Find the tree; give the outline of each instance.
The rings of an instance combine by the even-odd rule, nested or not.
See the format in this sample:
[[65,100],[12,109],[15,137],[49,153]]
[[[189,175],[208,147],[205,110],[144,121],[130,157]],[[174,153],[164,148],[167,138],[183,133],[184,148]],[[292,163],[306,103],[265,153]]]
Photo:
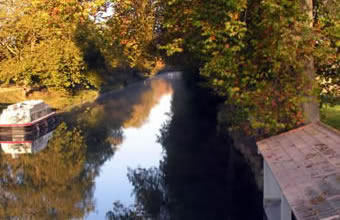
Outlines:
[[[325,28],[321,29],[311,25],[313,21],[311,2],[267,0],[229,1],[222,0],[204,1],[199,0],[191,1],[165,1],[164,2],[164,26],[166,30],[165,38],[171,42],[160,47],[167,50],[169,54],[185,51],[199,59],[200,73],[208,81],[207,85],[214,89],[216,93],[226,99],[225,108],[221,108],[219,119],[224,123],[232,122],[235,127],[241,127],[249,133],[260,135],[267,135],[292,128],[304,122],[306,118],[301,104],[306,102],[306,97],[313,97],[314,81],[314,62],[324,61],[322,62],[333,63],[337,53],[334,46],[326,45],[331,36],[324,33]],[[333,29],[337,25],[329,24]],[[230,114],[230,109],[235,110]]]
[[5,83],[14,83],[27,86],[41,85],[70,91],[79,86],[98,86],[91,78],[88,74],[87,65],[84,59],[84,54],[78,46],[75,40],[74,35],[77,26],[81,24],[95,22],[90,19],[90,15],[96,14],[101,8],[105,2],[100,0],[89,1],[73,0],[66,1],[64,0],[53,1],[39,0],[30,1],[26,0],[22,1],[15,0],[11,1],[3,1],[0,8],[0,25],[2,30],[0,34],[0,82]]
[[[114,61],[117,56],[121,60],[115,62],[115,65],[129,66],[147,74],[149,74],[156,67],[157,63],[161,62],[159,55],[156,52],[156,41],[160,33],[159,30],[161,19],[159,15],[159,0],[134,0],[130,1],[122,0],[116,0],[111,4],[113,14],[107,21],[105,26],[106,32],[106,38],[109,43],[107,54],[108,58],[110,55]],[[120,57],[115,55],[121,53]]]
[[316,43],[316,50],[315,63],[318,79],[320,85],[321,91],[321,102],[328,102],[333,103],[339,102],[340,92],[340,76],[339,71],[340,67],[339,58],[340,34],[339,36],[340,24],[340,8],[337,2],[333,0],[323,1],[318,0],[313,1],[314,7],[314,27],[321,35]]

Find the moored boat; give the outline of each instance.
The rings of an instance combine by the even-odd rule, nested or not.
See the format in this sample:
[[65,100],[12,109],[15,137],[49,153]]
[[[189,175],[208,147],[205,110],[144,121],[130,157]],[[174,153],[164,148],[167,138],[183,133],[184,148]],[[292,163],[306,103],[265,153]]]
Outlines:
[[51,109],[47,104],[40,100],[28,100],[30,101],[25,101],[11,105],[4,109],[0,117],[0,135],[24,135],[35,132],[40,133],[42,129],[48,129],[49,124],[53,124],[56,120],[56,112]]

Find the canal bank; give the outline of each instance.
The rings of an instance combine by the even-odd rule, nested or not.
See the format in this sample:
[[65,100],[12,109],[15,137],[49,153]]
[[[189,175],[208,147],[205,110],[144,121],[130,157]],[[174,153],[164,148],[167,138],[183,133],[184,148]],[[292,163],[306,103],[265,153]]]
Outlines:
[[252,136],[245,135],[242,131],[230,131],[229,134],[233,142],[235,149],[241,153],[244,157],[253,173],[254,177],[258,190],[262,192],[263,190],[263,160],[262,156],[258,153],[258,149],[257,147],[255,138]]
[[112,70],[104,75],[100,80],[102,83],[100,87],[96,88],[76,88],[70,91],[63,91],[52,88],[41,87],[37,86],[30,87],[14,86],[16,85],[0,88],[0,111],[7,106],[11,104],[27,100],[42,100],[50,106],[60,112],[70,111],[74,107],[79,106],[88,102],[93,102],[100,96],[108,92],[120,90],[131,84],[148,79],[143,74],[130,69],[115,69],[117,70]]

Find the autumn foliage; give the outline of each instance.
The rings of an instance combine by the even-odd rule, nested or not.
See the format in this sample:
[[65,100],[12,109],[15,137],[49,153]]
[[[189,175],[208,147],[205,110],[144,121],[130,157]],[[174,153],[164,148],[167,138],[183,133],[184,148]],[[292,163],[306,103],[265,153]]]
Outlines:
[[[0,5],[0,83],[27,86],[37,85],[69,91],[79,88],[99,87],[103,80],[102,73],[110,73],[113,68],[131,68],[145,76],[153,75],[162,65],[165,55],[179,58],[177,64],[190,63],[191,67],[197,68],[209,87],[226,100],[219,117],[222,123],[229,121],[237,127],[242,127],[252,133],[276,133],[299,125],[304,119],[302,105],[308,97],[339,97],[339,13],[339,4],[334,0],[322,1],[318,0],[308,1],[274,0],[107,0],[58,0],[54,1],[42,0],[17,0],[7,1],[1,0]],[[230,117],[230,109],[237,109],[237,113]]]
[[94,0],[90,1],[74,0],[63,0],[49,1],[45,0],[23,1],[15,0],[13,1],[0,1],[0,84],[15,84],[21,86],[40,86],[68,91],[73,91],[79,88],[99,87],[102,82],[103,74],[111,73],[113,68],[133,68],[148,75],[162,60],[154,52],[156,47],[153,41],[156,37],[156,3],[152,1],[116,1]]
[[[271,134],[297,126],[305,120],[301,105],[307,97],[316,95],[318,86],[313,77],[315,71],[321,75],[325,73],[318,67],[326,65],[329,73],[326,77],[333,78],[333,83],[338,82],[339,72],[338,59],[339,29],[338,16],[339,6],[335,4],[326,6],[320,1],[312,8],[302,1],[254,0],[233,1],[219,0],[205,1],[201,0],[189,1],[171,0],[166,2],[165,19],[164,26],[168,32],[164,35],[169,42],[159,46],[171,55],[184,51],[200,59],[200,73],[207,80],[207,84],[219,95],[226,98],[225,105],[220,108],[219,119],[221,123],[231,123],[235,128],[239,127],[251,134],[264,135]],[[318,16],[309,16],[313,12],[318,12]],[[331,14],[330,7],[336,7]]]

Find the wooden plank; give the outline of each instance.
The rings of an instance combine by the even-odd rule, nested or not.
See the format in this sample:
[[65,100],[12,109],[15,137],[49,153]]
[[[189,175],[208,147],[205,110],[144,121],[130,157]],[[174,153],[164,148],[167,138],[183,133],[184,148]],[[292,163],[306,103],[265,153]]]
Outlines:
[[309,174],[312,178],[322,178],[323,176],[323,171],[321,170],[321,166],[325,161],[325,159],[315,148],[311,147],[312,144],[305,141],[307,139],[309,139],[303,131],[304,130],[301,130],[297,133],[291,133],[289,137],[295,142],[297,146],[301,146],[300,147],[304,152],[304,157],[300,159],[302,165],[305,165],[306,169],[308,170]]
[[336,167],[340,167],[340,144],[336,144],[333,140],[329,138],[320,132],[316,131],[318,130],[312,130],[315,128],[309,127],[307,129],[306,127],[306,132],[310,134],[312,139],[314,139],[316,143],[314,146],[318,151],[324,155],[327,159],[331,163]]
[[328,145],[333,148],[333,150],[340,152],[340,135],[337,139],[335,138],[331,138],[329,134],[327,129],[325,127],[317,126],[307,126],[305,130],[311,135],[315,138],[317,139],[324,144]]
[[[325,176],[335,172],[336,168],[336,162],[332,160],[332,162],[328,159],[330,158],[333,157],[335,152],[331,152],[334,154],[330,155],[331,154],[326,155],[324,150],[323,149],[328,149],[328,146],[323,144],[323,143],[314,138],[313,136],[308,134],[305,129],[297,134],[299,134],[299,135],[310,147],[311,148],[318,152],[318,155],[323,158],[322,161],[318,161],[316,164],[315,162],[314,169],[316,165],[317,170],[318,169],[322,172],[323,176]],[[320,146],[322,146],[322,150],[320,147]],[[334,164],[332,164],[333,161]]]
[[[282,162],[286,163],[289,159],[290,160],[289,156],[284,153],[277,143],[272,140],[269,141],[260,143],[262,144],[261,145],[262,149],[267,149],[267,152],[265,153],[267,160],[266,160],[268,165],[272,171],[273,173],[277,173],[276,177],[277,179],[281,179],[281,174],[280,169],[281,171],[281,166]],[[273,147],[273,149],[269,149],[272,145]]]
[[307,127],[314,128],[318,132],[323,134],[328,137],[327,138],[332,140],[338,144],[340,144],[340,132],[330,127],[327,127],[327,126],[320,123],[314,123],[312,124],[311,124]]
[[[287,175],[287,179],[293,183],[288,186],[293,187],[299,188],[299,191],[295,191],[294,193],[290,193],[288,188],[283,188],[283,192],[287,199],[289,203],[293,205],[292,209],[298,212],[299,208],[299,204],[294,206],[294,204],[298,204],[302,197],[305,202],[307,203],[303,206],[312,207],[309,211],[318,213],[319,220],[323,216],[333,216],[336,211],[326,200],[317,203],[318,200],[322,200],[322,196],[324,192],[320,188],[317,184],[324,181],[321,179],[319,179],[319,183],[311,178],[301,164],[301,169],[297,169],[291,172],[293,170],[287,170],[287,172],[292,173],[296,173],[296,179],[290,178],[290,175]],[[299,165],[304,159],[304,155],[300,153],[297,149],[296,143],[294,143],[294,139],[292,133],[279,137],[278,137],[289,154],[294,160]],[[306,213],[301,213],[301,218],[306,215]],[[305,184],[307,182],[310,184]]]
[[[302,177],[305,175],[301,175],[301,172],[296,171],[296,161],[291,160],[295,166],[291,167],[288,162],[280,161],[283,163],[277,164],[279,168],[278,170],[271,168],[277,179],[280,186],[281,190],[286,197],[288,202],[292,206],[290,207],[302,217],[298,219],[303,219],[302,216],[309,216],[307,217],[315,216],[318,210],[310,208],[305,208],[301,207],[301,201],[307,201],[303,193],[306,186],[312,182],[307,180],[308,176]],[[273,139],[268,143],[271,144],[275,143],[275,146],[280,146],[282,153],[288,153],[284,151],[285,144]],[[281,141],[286,138],[281,135],[275,138],[281,138]],[[308,205],[303,203],[306,207],[310,207],[312,205],[308,204]],[[292,169],[297,172],[291,172]],[[266,146],[267,150],[270,147]],[[273,162],[271,157],[271,161],[269,162]],[[303,210],[301,211],[298,212],[298,210]],[[268,165],[271,166],[271,163]]]
[[259,150],[268,164],[279,184],[282,192],[285,196],[298,220],[325,219],[340,219],[338,212],[340,212],[340,133],[335,132],[317,124],[311,124],[262,141],[258,142]]
[[[291,138],[293,137],[290,135],[285,135],[277,138],[279,139],[279,140],[285,148],[285,150],[294,161],[296,165],[296,170],[293,171],[295,172],[290,172],[295,176],[297,176],[297,179],[294,180],[300,179],[302,177],[310,176],[310,173],[308,169],[307,168],[309,165],[309,163],[304,163],[305,159],[304,161],[305,154],[301,151],[299,147],[298,148],[299,143],[294,143]],[[302,181],[305,182],[305,181],[306,180]]]

